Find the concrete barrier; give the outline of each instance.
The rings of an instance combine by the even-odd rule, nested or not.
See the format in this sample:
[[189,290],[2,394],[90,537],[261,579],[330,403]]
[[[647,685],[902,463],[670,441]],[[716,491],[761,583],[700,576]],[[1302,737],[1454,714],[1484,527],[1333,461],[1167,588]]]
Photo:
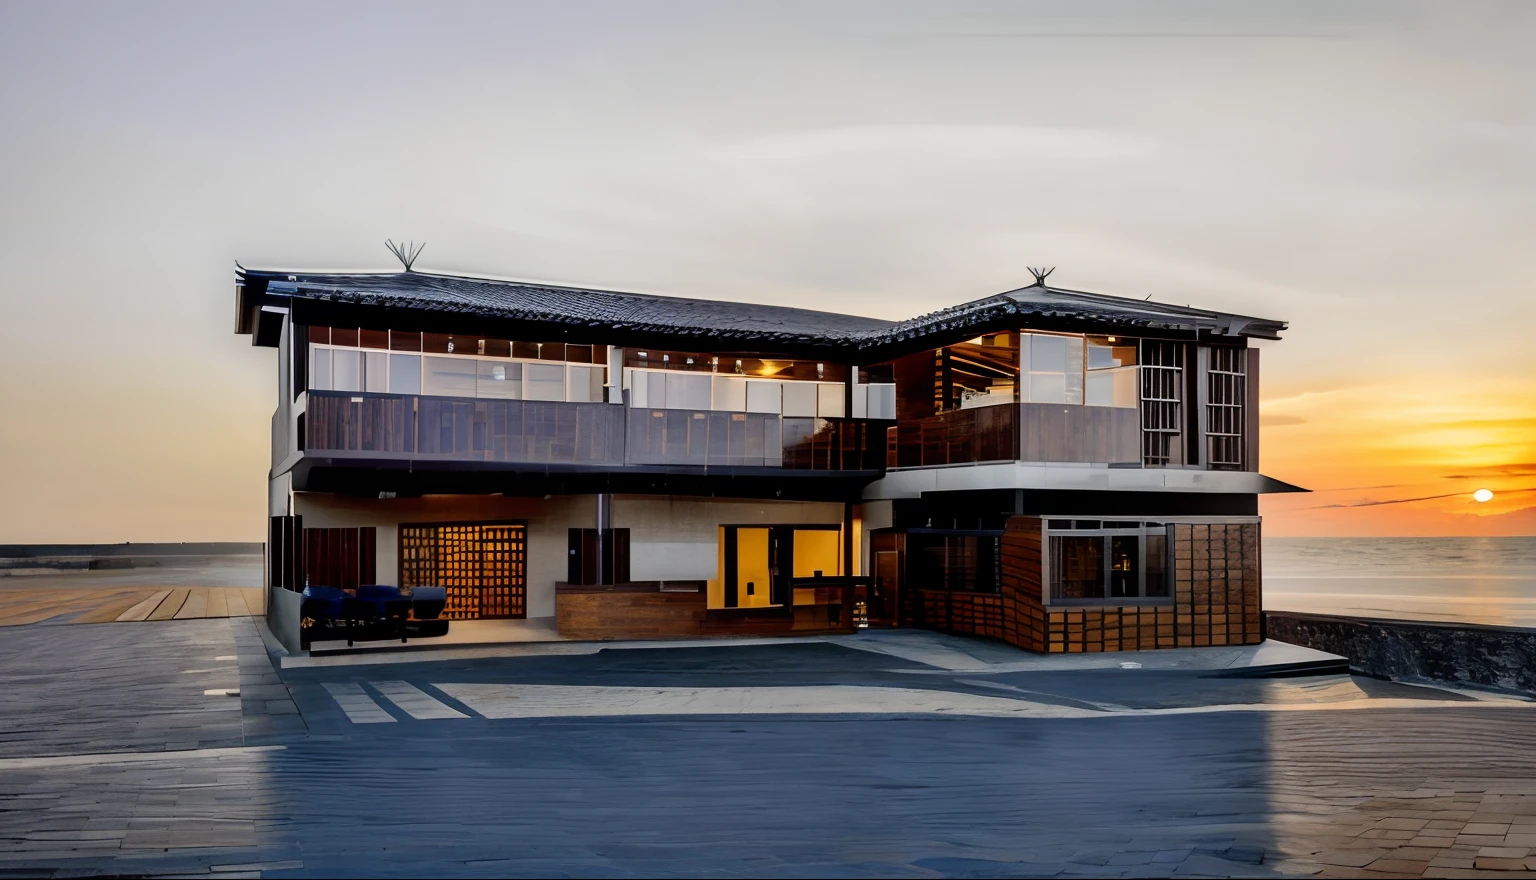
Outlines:
[[1536,695],[1536,629],[1469,624],[1393,620],[1278,611],[1264,612],[1266,637],[1349,657],[1352,670],[1368,675],[1399,680],[1461,684]]

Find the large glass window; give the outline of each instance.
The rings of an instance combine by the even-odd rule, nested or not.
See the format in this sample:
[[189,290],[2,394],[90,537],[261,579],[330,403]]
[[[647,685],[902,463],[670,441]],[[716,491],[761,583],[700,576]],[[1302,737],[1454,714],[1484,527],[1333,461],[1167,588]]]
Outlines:
[[1079,337],[1038,334],[1021,334],[1021,358],[1026,369],[1022,399],[1028,402],[1080,404],[1084,403],[1084,339]]
[[1094,406],[1136,407],[1138,399],[1137,378],[1137,349],[1135,344],[1116,337],[1087,337],[1086,345],[1085,404]]
[[1119,521],[1049,520],[1048,525],[1048,573],[1051,601],[1065,604],[1166,599],[1170,597],[1167,526],[1163,524]]

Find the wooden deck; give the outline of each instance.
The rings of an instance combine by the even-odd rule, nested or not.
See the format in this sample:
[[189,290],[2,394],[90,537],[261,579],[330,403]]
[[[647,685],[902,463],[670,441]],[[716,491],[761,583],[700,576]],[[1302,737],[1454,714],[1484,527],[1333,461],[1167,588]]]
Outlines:
[[215,618],[261,615],[264,611],[264,589],[237,587],[127,587],[99,589],[73,588],[10,589],[0,590],[0,626],[24,625],[54,619],[61,623],[97,623]]

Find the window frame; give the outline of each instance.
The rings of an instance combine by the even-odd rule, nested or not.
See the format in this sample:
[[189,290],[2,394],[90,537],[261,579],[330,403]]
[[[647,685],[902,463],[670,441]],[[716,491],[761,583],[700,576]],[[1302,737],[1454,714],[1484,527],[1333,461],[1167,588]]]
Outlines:
[[[528,364],[559,365],[565,369],[565,390],[560,402],[595,402],[591,401],[571,401],[571,367],[575,366],[600,371],[599,376],[605,385],[607,380],[607,363],[595,364],[572,361],[483,355],[476,352],[454,353],[368,349],[352,346],[306,341],[304,356],[307,374],[319,374],[313,369],[316,351],[327,351],[326,357],[331,362],[330,377],[325,388],[314,387],[312,381],[306,390],[335,391],[334,372],[335,351],[358,353],[361,370],[359,385],[367,387],[367,370],[363,363],[366,353],[384,354],[384,371],[387,377],[392,371],[390,356],[416,357],[419,374],[417,390],[409,392],[398,392],[387,388],[383,391],[367,391],[363,390],[344,392],[354,394],[374,393],[437,397],[449,397],[457,399],[509,399],[528,400],[526,374]],[[476,393],[471,396],[430,394],[426,389],[426,361],[427,357],[475,361]],[[519,398],[492,397],[482,397],[478,394],[479,362],[502,363],[514,363],[522,365],[523,378],[519,380]]]
[[[1137,518],[1114,519],[1073,517],[1042,517],[1041,589],[1043,604],[1049,607],[1163,606],[1175,604],[1173,522],[1166,518],[1154,520]],[[1104,595],[1100,598],[1068,598],[1055,596],[1054,554],[1052,537],[1078,537],[1088,536],[1102,538],[1103,584]],[[1109,595],[1112,579],[1112,559],[1113,537],[1137,536],[1140,557],[1137,573],[1137,592],[1136,596],[1114,597]],[[1167,596],[1147,596],[1148,554],[1147,539],[1150,535],[1163,537],[1163,570]],[[1077,523],[1098,523],[1098,528],[1078,528]],[[1073,527],[1052,526],[1053,522],[1072,521]],[[1136,523],[1135,528],[1123,524]],[[1110,523],[1118,524],[1113,527],[1105,527]]]

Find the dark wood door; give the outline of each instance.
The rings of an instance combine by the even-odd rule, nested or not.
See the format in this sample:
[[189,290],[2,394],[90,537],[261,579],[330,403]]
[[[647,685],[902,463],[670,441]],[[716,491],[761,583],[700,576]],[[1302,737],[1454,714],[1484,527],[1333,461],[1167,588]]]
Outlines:
[[894,550],[874,552],[874,576],[867,607],[867,619],[870,626],[887,627],[896,625],[899,605],[899,583],[900,561],[898,552]]

